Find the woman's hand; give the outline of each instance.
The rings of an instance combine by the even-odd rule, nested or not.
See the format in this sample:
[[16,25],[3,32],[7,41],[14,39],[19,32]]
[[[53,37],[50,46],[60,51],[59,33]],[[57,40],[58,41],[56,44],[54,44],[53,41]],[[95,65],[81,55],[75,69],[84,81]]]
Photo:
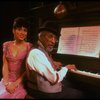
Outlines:
[[18,84],[17,86],[15,82],[9,82],[6,86],[6,90],[10,93],[14,93],[16,89],[18,86]]

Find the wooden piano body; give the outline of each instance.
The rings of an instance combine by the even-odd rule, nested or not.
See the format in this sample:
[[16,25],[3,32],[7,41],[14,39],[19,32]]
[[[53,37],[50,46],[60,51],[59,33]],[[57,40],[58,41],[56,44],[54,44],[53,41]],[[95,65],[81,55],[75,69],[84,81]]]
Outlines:
[[[69,71],[67,75],[66,76],[66,80],[69,81],[70,81],[70,82],[72,86],[72,87],[82,90],[86,93],[88,97],[93,98],[100,98],[100,74],[99,76],[100,72],[100,59],[98,58],[91,57],[81,56],[74,55],[60,54],[53,54],[55,60],[61,61],[64,65],[71,64],[75,64],[77,68],[80,71]],[[85,72],[87,73],[84,73]]]

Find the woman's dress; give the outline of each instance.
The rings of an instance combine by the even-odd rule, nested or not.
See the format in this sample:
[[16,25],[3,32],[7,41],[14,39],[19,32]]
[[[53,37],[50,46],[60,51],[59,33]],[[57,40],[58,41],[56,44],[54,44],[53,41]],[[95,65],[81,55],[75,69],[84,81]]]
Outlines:
[[[24,45],[27,46],[27,49],[24,50],[24,49],[20,51],[20,52],[17,56],[13,56],[12,52],[11,52],[10,48],[13,44],[13,41],[7,41],[9,42],[5,42],[3,45],[3,51],[5,54],[6,58],[8,62],[9,77],[9,81],[12,82],[16,81],[20,76],[22,74],[22,70],[23,70],[25,66],[23,66],[23,62],[25,65],[25,60],[30,49],[31,49],[32,45],[32,44],[28,42]],[[3,82],[3,77],[0,82],[0,98],[16,98],[20,99],[18,98],[24,99],[27,93],[25,89],[24,90],[24,85],[21,83],[19,84],[14,93],[10,94],[11,93],[7,92],[5,86]]]

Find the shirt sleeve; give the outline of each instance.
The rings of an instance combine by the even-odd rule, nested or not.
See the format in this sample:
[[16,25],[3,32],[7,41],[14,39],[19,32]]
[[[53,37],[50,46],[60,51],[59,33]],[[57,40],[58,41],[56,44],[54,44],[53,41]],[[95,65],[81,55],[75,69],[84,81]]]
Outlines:
[[[67,68],[62,68],[59,72],[54,70],[51,64],[48,60],[44,53],[41,51],[37,49],[32,49],[34,50],[31,50],[27,59],[27,63],[30,67],[32,69],[40,74],[46,78],[46,79],[52,83],[58,82],[62,81],[65,76],[67,72]],[[58,73],[58,78],[57,76]]]
[[4,42],[2,46],[3,48],[3,52],[5,55],[7,50],[8,50],[7,46],[8,48],[9,42]]

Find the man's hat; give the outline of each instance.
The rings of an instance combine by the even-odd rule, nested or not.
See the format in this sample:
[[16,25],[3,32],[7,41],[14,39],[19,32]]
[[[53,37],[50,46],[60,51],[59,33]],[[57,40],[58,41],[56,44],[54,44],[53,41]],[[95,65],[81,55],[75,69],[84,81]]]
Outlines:
[[59,33],[58,29],[59,31],[58,24],[51,21],[48,21],[46,22],[40,27],[38,32],[44,31],[48,31],[53,33],[53,34],[57,35]]

